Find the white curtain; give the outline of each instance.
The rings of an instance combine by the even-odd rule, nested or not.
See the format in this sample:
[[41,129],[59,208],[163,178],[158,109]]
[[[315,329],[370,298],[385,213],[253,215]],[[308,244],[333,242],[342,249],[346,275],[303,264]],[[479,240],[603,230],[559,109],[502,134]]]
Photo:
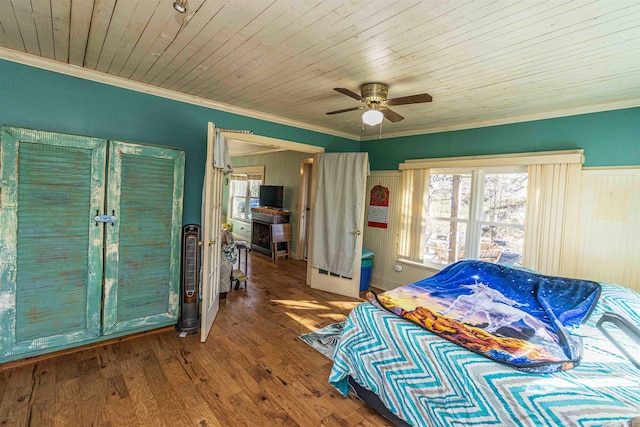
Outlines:
[[535,164],[529,165],[528,174],[528,187],[526,221],[525,230],[524,266],[548,275],[554,275],[573,276],[575,272],[575,252],[577,241],[578,208],[580,191],[581,163],[555,163],[553,164]]
[[428,205],[427,201],[429,180],[429,169],[407,169],[402,171],[402,197],[400,217],[401,224],[400,228],[399,251],[398,256],[405,259],[422,263],[426,241],[425,230]]
[[317,173],[318,181],[314,202],[313,221],[312,225],[313,241],[311,260],[312,267],[330,272],[348,278],[354,277],[354,260],[362,254],[355,254],[357,237],[356,232],[362,232],[363,225],[359,223],[364,203],[366,180],[369,169],[367,153],[329,153],[318,155]]
[[214,155],[213,159],[214,163],[214,167],[222,169],[224,173],[232,172],[233,169],[228,148],[228,144],[225,136],[220,132],[216,129],[214,141]]

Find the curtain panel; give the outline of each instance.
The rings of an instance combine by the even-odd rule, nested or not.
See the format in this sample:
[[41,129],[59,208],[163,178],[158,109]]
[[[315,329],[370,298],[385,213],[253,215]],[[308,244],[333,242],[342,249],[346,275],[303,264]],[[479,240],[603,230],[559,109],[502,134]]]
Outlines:
[[408,260],[422,263],[426,238],[425,231],[428,203],[429,169],[408,169],[402,171],[402,196],[401,201],[400,222],[399,257]]
[[557,163],[528,165],[529,182],[528,189],[524,246],[523,265],[545,274],[556,275],[573,276],[575,272],[575,262],[578,216],[578,208],[580,195],[581,163]]

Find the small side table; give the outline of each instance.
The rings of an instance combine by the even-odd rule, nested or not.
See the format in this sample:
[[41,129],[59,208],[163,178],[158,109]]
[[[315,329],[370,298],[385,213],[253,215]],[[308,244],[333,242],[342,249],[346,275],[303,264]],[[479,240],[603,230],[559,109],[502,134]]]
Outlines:
[[[235,282],[234,290],[238,290],[240,287],[240,283],[244,283],[244,288],[246,289],[248,278],[246,272],[248,272],[248,257],[247,253],[251,250],[249,243],[245,241],[239,240],[234,243],[236,243],[236,247],[238,251],[237,262],[237,268],[232,273],[232,282],[236,281]],[[245,270],[242,270],[242,265],[241,260],[242,250],[244,250],[244,266]]]

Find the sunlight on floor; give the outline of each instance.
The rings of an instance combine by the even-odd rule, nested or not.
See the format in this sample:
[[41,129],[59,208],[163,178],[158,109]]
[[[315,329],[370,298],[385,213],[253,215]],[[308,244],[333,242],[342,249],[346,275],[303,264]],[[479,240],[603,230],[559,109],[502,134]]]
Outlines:
[[342,309],[352,309],[364,301],[327,301],[326,303],[337,308]]
[[[283,306],[285,314],[305,327],[311,332],[332,323],[341,322],[345,320],[344,310],[351,310],[356,306],[362,303],[362,301],[328,301],[324,304],[311,300],[270,300],[272,302]],[[314,310],[318,313],[314,313],[316,316],[328,320],[319,324],[316,320],[309,319],[305,312]],[[295,311],[301,311],[299,314]],[[339,312],[333,310],[341,310]]]
[[327,325],[320,325],[314,320],[308,318],[302,315],[290,312],[285,312],[285,314],[305,327],[310,332],[317,330],[323,326]]
[[301,310],[329,310],[330,308],[324,305],[320,304],[316,301],[287,300],[270,300],[273,302],[284,306]]
[[333,322],[331,323],[340,322],[344,320],[345,320],[345,316],[341,314],[337,313],[330,313],[326,314],[323,314],[319,316],[319,317],[331,319]]

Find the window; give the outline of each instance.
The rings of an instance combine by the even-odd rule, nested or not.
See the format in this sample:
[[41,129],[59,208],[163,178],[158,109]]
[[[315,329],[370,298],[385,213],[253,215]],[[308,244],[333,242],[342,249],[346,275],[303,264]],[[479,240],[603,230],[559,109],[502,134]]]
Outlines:
[[445,158],[407,160],[399,165],[402,175],[402,193],[399,208],[397,255],[400,261],[440,268],[461,259],[478,259],[505,264],[521,265],[545,274],[571,276],[575,274],[579,190],[584,152],[579,149],[572,150]]
[[428,197],[428,214],[426,226],[426,251],[424,261],[442,264],[449,264],[464,258],[465,241],[469,220],[469,212],[471,197],[471,174],[465,173],[433,173],[429,176]]
[[233,219],[247,222],[251,221],[251,208],[258,206],[259,188],[263,181],[264,173],[264,168],[260,166],[258,167],[236,168],[232,174],[230,180],[229,203],[229,216]]
[[430,172],[427,200],[428,205],[424,239],[426,243],[423,258],[425,264],[447,265],[463,259],[479,259],[490,262],[520,265],[522,258],[526,206],[527,184],[527,172],[525,168],[492,169],[469,168],[458,170],[437,169]]

